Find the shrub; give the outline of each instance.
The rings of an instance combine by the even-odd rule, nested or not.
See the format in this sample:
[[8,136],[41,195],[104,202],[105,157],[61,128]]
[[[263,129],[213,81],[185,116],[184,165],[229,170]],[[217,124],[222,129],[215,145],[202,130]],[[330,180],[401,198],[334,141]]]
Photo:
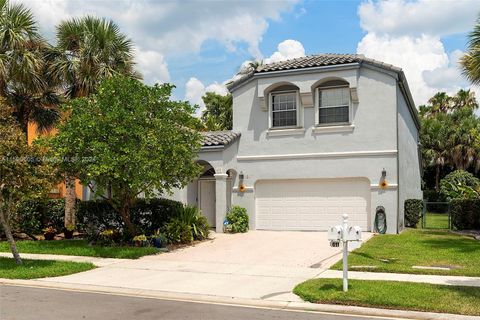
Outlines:
[[169,243],[176,244],[183,244],[190,243],[194,240],[192,231],[191,227],[184,222],[180,220],[175,218],[170,221],[165,227],[164,234],[167,239]]
[[210,229],[208,222],[206,217],[201,214],[198,208],[190,206],[184,206],[180,211],[176,219],[184,223],[189,226],[190,226],[193,238],[196,240],[202,240],[208,237]]
[[475,199],[479,198],[480,180],[470,173],[466,171],[462,170],[457,170],[447,175],[441,182],[440,185],[440,191],[444,198],[448,201],[455,199]]
[[[154,234],[156,230],[162,227],[173,218],[178,216],[183,207],[181,203],[176,201],[165,199],[138,199],[131,211],[131,221],[139,228],[139,232],[149,235]],[[77,221],[79,229],[83,230],[92,235],[108,229],[119,230],[121,233],[124,229],[124,224],[121,218],[106,201],[102,200],[92,201],[80,202],[77,208]]]
[[42,233],[42,230],[50,226],[58,230],[63,230],[64,224],[64,199],[40,199],[38,200],[29,200],[19,203],[17,207],[17,216],[13,223],[13,227],[16,231],[25,233],[31,236]]
[[451,219],[452,227],[457,230],[465,230],[480,229],[480,199],[455,199],[457,200],[452,200],[450,210]]
[[405,225],[407,227],[416,227],[422,215],[423,205],[423,201],[419,199],[407,199],[404,203]]
[[249,218],[246,209],[239,206],[233,206],[230,210],[226,217],[226,231],[234,233],[243,233],[248,231],[249,227]]

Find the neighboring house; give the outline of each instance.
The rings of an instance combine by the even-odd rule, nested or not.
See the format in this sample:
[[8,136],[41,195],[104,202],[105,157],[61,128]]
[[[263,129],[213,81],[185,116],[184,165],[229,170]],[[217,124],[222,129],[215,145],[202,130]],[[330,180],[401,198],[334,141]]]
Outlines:
[[[341,223],[342,214],[349,213],[350,223],[361,226],[364,230],[373,231],[376,209],[380,206],[385,208],[388,233],[397,233],[404,228],[404,200],[411,198],[421,199],[419,149],[419,122],[416,109],[403,71],[399,68],[358,55],[328,54],[311,56],[265,65],[230,84],[229,89],[233,96],[233,131],[204,133],[204,144],[198,155],[198,163],[204,166],[204,173],[185,188],[175,192],[174,197],[186,203],[198,206],[220,233],[227,211],[233,204],[247,208],[251,229],[284,230],[325,230],[330,226]],[[384,179],[388,185],[381,184]]]
[[[27,137],[28,144],[31,145],[35,139],[37,139],[39,136],[52,135],[56,134],[57,130],[55,128],[47,132],[43,133],[39,133],[37,129],[37,125],[31,121],[28,126]],[[65,197],[66,187],[64,182],[57,184],[54,188],[50,190],[49,195],[50,198],[54,198],[56,199]],[[85,187],[80,184],[79,180],[76,180],[75,189],[76,197],[81,200],[86,200],[92,198],[91,196],[89,197],[86,196],[89,190]]]

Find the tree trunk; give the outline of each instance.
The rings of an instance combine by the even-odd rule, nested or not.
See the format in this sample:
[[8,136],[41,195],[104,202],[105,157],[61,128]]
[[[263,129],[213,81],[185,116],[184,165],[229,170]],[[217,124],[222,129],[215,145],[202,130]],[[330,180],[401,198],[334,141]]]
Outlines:
[[130,217],[130,206],[128,205],[126,205],[122,207],[120,211],[120,214],[130,236],[135,236],[136,230],[136,226],[131,222]]
[[[11,229],[7,220],[5,214],[4,210],[0,207],[0,222],[5,233],[11,249],[14,258],[17,265],[21,265],[22,261],[17,249],[15,241],[12,234]],[[1,202],[0,205],[1,207]]]
[[75,178],[68,176],[67,175],[65,182],[66,191],[65,196],[65,217],[64,221],[65,227],[69,225],[75,225],[75,206],[76,202],[75,183]]
[[436,167],[436,174],[435,185],[435,189],[438,193],[440,190],[440,167],[438,164]]

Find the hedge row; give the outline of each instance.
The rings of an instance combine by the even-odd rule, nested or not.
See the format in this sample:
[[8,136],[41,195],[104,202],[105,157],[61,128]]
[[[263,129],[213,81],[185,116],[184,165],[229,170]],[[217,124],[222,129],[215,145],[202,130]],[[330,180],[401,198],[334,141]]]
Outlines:
[[[29,235],[37,235],[42,233],[44,228],[51,226],[55,228],[58,232],[62,232],[64,225],[64,199],[45,199],[43,200],[31,200],[25,201],[18,205],[18,217],[13,223],[13,229],[17,232],[23,232]],[[182,204],[176,201],[165,199],[139,199],[131,210],[131,216],[132,222],[138,226],[143,233],[148,234],[153,234],[155,230],[163,226],[170,221],[172,217],[176,217],[182,208]],[[77,202],[77,229],[83,231],[94,229],[101,231],[107,229],[111,229],[122,231],[124,227],[122,220],[107,202],[103,201],[92,201],[80,202]],[[0,227],[0,235],[4,234]]]
[[[171,220],[171,218],[177,216],[182,209],[182,204],[176,201],[165,199],[139,199],[133,207],[130,213],[132,222],[145,234],[153,234],[155,230],[163,226]],[[125,228],[121,218],[105,200],[100,201],[92,201],[80,202],[77,207],[77,225],[78,229],[87,231],[93,229],[100,230],[112,229],[121,231]]]
[[476,230],[480,229],[480,199],[466,199],[464,200],[452,200],[451,203],[450,210],[452,227],[457,230]]

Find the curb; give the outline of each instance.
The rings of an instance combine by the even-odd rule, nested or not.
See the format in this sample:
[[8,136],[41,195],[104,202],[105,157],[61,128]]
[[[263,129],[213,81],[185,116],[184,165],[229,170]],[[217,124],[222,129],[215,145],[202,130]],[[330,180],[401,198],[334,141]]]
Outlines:
[[340,314],[374,318],[418,319],[427,320],[457,320],[478,319],[478,316],[469,316],[450,314],[426,312],[385,309],[338,305],[324,304],[316,304],[305,302],[298,302],[267,300],[241,298],[207,295],[201,295],[185,293],[178,293],[162,291],[97,286],[60,283],[51,283],[39,280],[22,280],[0,279],[0,285],[18,286],[89,293],[105,294],[143,298],[167,300],[222,305],[241,307],[257,308],[298,312],[308,312],[330,314]]

